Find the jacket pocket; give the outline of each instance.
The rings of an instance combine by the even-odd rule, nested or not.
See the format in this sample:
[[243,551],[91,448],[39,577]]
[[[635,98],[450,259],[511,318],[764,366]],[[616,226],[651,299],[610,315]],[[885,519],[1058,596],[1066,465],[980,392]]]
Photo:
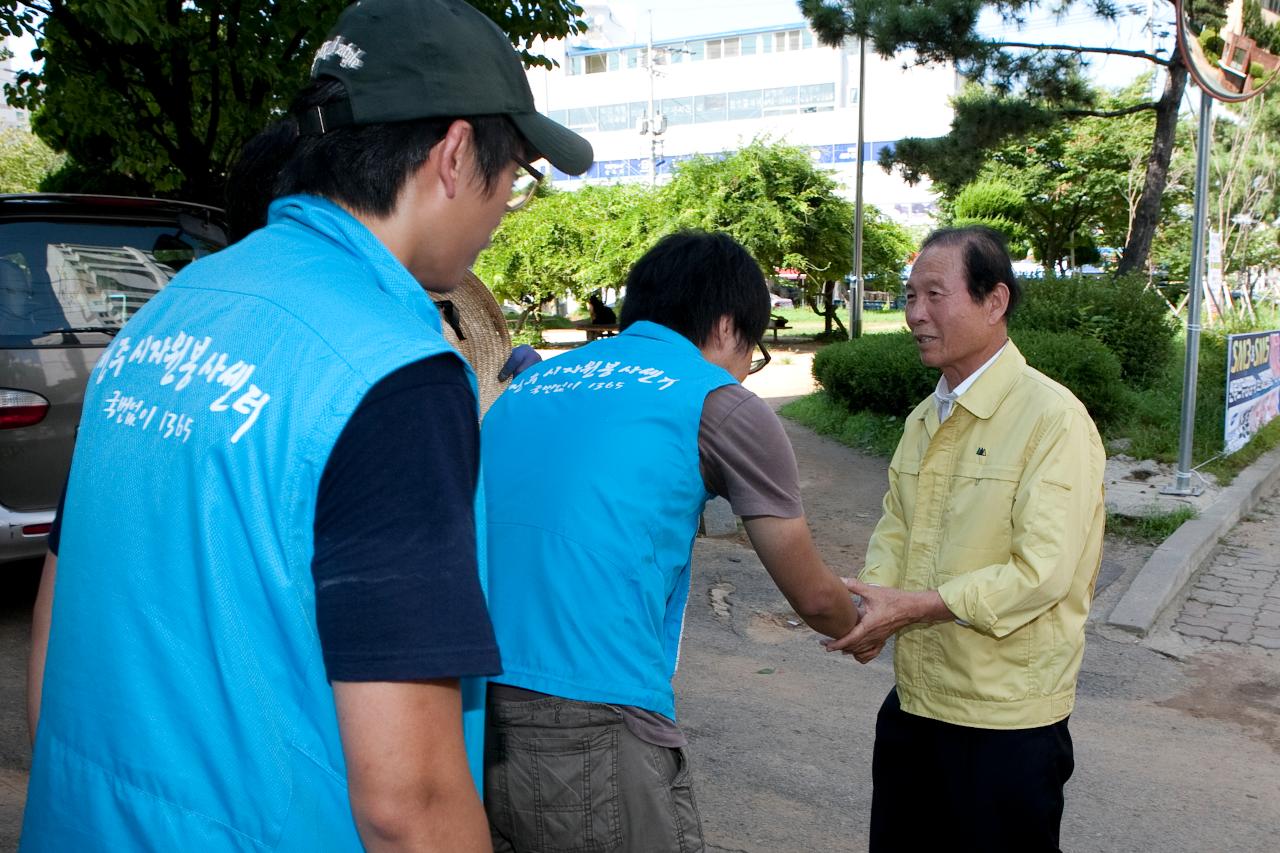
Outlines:
[[953,621],[929,626],[921,638],[927,685],[932,689],[951,696],[982,701],[1008,702],[1027,699],[1032,693],[1034,676],[1031,670],[1035,632],[1028,625],[1000,639],[987,636]]
[[957,466],[952,477],[945,524],[947,543],[978,550],[1010,550],[1012,540],[1013,508],[1021,473],[1019,467],[990,464],[965,463]]

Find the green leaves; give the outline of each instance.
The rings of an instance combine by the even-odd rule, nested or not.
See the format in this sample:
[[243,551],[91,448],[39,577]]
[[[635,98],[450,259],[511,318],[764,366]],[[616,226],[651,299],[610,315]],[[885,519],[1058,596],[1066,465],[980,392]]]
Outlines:
[[[32,33],[45,62],[42,73],[23,75],[5,90],[10,102],[34,113],[33,129],[50,146],[69,155],[67,170],[58,180],[65,190],[74,190],[86,176],[103,176],[118,191],[177,196],[222,205],[225,176],[243,144],[280,113],[308,78],[311,55],[349,0],[62,0],[0,0],[0,34]],[[500,25],[531,64],[550,65],[550,60],[529,51],[538,37],[555,38],[578,30],[582,8],[571,1],[536,4],[483,0],[474,4]]]
[[[725,158],[701,157],[682,163],[670,183],[658,189],[638,185],[587,187],[574,192],[547,192],[502,223],[474,270],[503,299],[530,306],[570,293],[581,299],[596,290],[621,286],[631,265],[661,236],[682,228],[726,231],[742,243],[771,277],[779,267],[805,271],[810,288],[847,276],[852,266],[853,209],[829,174],[815,167],[804,149],[757,140]],[[910,234],[868,206],[864,216],[864,268],[868,276],[883,278],[896,289],[897,278],[914,246]]]
[[60,165],[63,159],[31,133],[22,129],[11,129],[0,132],[0,193],[23,193],[36,191],[46,176]]

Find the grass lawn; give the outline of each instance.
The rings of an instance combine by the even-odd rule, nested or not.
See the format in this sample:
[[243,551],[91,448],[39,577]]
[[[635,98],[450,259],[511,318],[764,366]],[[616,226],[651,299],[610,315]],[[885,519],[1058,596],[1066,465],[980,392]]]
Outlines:
[[[788,327],[778,331],[779,343],[788,338],[811,338],[822,333],[824,329],[824,319],[808,308],[794,308],[790,309],[775,309],[771,314],[787,319]],[[904,311],[863,311],[863,325],[865,334],[902,330],[906,329]],[[848,323],[847,311],[842,309],[840,315],[841,322]],[[772,332],[767,332],[766,341],[772,341]]]

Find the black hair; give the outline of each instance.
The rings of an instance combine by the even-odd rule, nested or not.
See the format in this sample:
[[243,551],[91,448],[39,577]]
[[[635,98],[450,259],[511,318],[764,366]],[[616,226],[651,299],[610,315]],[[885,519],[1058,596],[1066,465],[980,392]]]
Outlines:
[[921,244],[920,253],[931,247],[960,247],[963,252],[967,288],[972,300],[980,305],[998,283],[1004,283],[1009,290],[1009,299],[1004,315],[1006,319],[1012,315],[1022,296],[1022,289],[1014,273],[1005,238],[1000,232],[984,226],[973,225],[963,227],[939,229],[929,234]]
[[740,244],[727,234],[696,231],[681,231],[664,237],[637,261],[628,274],[620,324],[622,330],[638,321],[652,321],[676,331],[700,347],[706,343],[720,317],[729,314],[745,349],[763,337],[770,314],[770,301],[764,276],[758,263]]
[[[398,122],[344,125],[320,134],[301,133],[297,117],[315,107],[336,104],[346,99],[345,87],[335,79],[323,77],[311,82],[295,99],[288,114],[245,144],[227,180],[227,209],[232,241],[265,224],[268,205],[276,198],[297,193],[319,195],[342,204],[356,212],[374,216],[389,215],[408,177],[426,161],[432,148],[444,137],[455,118],[429,118]],[[503,115],[465,117],[471,128],[476,160],[475,173],[487,193],[493,193],[503,169],[528,148],[512,122]]]

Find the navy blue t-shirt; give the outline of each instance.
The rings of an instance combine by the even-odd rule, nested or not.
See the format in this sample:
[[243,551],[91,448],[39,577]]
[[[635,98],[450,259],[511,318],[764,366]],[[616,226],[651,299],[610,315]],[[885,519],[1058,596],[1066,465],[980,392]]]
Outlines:
[[[315,582],[317,625],[328,677],[333,681],[403,681],[497,674],[502,667],[478,576],[473,504],[479,469],[479,436],[474,396],[458,358],[443,354],[411,364],[388,375],[369,390],[334,445],[320,481],[314,527],[313,577]],[[57,554],[62,503],[48,540],[50,551]]]

